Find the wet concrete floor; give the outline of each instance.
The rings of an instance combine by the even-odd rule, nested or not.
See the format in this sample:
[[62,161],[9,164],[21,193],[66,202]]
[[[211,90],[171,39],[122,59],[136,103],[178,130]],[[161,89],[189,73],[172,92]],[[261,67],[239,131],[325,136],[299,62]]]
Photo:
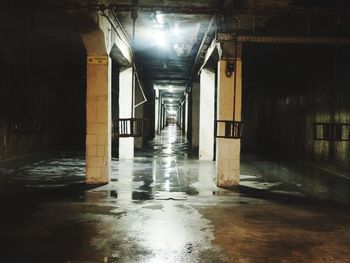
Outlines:
[[146,149],[138,152],[133,160],[112,160],[112,183],[102,186],[85,186],[84,181],[84,156],[79,153],[38,154],[18,160],[0,164],[0,203],[1,207],[0,226],[0,262],[153,262],[157,263],[196,262],[350,262],[350,181],[301,164],[278,164],[247,155],[242,157],[241,186],[231,190],[218,189],[215,185],[215,163],[210,161],[198,161],[192,154],[185,139],[174,125],[165,129]]

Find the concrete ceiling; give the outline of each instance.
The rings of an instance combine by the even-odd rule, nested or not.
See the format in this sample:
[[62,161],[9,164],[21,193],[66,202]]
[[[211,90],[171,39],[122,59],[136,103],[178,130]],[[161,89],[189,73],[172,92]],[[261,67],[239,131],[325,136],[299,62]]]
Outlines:
[[[149,79],[156,85],[170,86],[177,85],[184,86],[189,86],[192,79],[196,77],[196,73],[203,59],[206,51],[215,35],[215,30],[222,18],[220,14],[226,10],[257,8],[262,8],[271,5],[282,7],[288,5],[291,1],[287,0],[273,1],[269,0],[257,1],[250,0],[240,1],[233,1],[217,0],[207,1],[203,0],[191,1],[157,1],[147,0],[138,2],[137,9],[137,17],[134,25],[130,9],[130,1],[118,1],[118,5],[115,9],[119,19],[123,25],[132,42],[133,49],[138,63],[142,69],[143,77]],[[269,16],[264,14],[254,17],[254,24],[252,27],[252,15],[242,14],[240,17],[239,31],[246,32],[262,26]],[[171,104],[178,104],[184,93],[180,92],[175,93],[164,90],[159,93],[164,99],[171,98]],[[224,29],[231,32],[235,27],[235,20]],[[108,1],[109,5],[114,1]],[[211,25],[211,30],[207,29]]]
[[[178,1],[172,0],[164,1],[146,0],[137,2],[138,15],[134,25],[131,14],[133,7],[130,0],[124,1],[106,1],[105,4],[117,4],[115,9],[130,38],[133,36],[133,27],[135,27],[135,37],[133,41],[133,47],[138,62],[143,69],[144,76],[156,84],[167,85],[188,85],[195,76],[203,59],[205,52],[214,36],[214,29],[222,30],[226,32],[237,32],[241,34],[263,33],[265,25],[275,24],[275,28],[280,29],[279,34],[285,34],[285,32],[300,32],[291,28],[301,24],[291,19],[293,16],[300,20],[300,16],[309,16],[314,14],[327,15],[333,18],[335,14],[339,11],[339,7],[350,7],[349,1],[342,0],[338,1],[328,0],[233,0],[214,0]],[[159,40],[159,32],[162,32],[165,42],[164,46],[156,45]],[[207,29],[214,14],[216,16],[212,31]],[[223,18],[225,22],[224,28],[219,24]],[[290,24],[284,19],[286,16],[290,20]],[[275,16],[280,16],[279,20],[274,20]],[[301,19],[301,23],[305,24],[305,19]],[[170,96],[168,91],[164,96]],[[176,27],[180,33],[176,34]],[[161,23],[157,17],[161,17]],[[279,21],[283,21],[282,26]]]
[[[133,21],[131,15],[133,9],[132,0],[21,0],[16,1],[0,0],[0,8],[3,14],[10,8],[16,12],[16,16],[9,14],[7,19],[2,15],[1,34],[9,34],[26,39],[30,39],[30,31],[22,32],[13,30],[15,23],[22,23],[17,27],[25,31],[29,24],[20,20],[18,11],[25,8],[33,12],[41,11],[41,16],[36,15],[35,26],[35,35],[46,35],[53,39],[59,38],[59,44],[71,40],[66,33],[61,33],[62,23],[67,24],[66,16],[59,15],[56,17],[51,13],[64,11],[70,18],[87,11],[105,9],[114,10],[131,40],[137,64],[141,70],[142,76],[149,83],[166,86],[187,86],[194,79],[208,47],[217,30],[247,34],[253,34],[273,33],[284,34],[292,32],[303,32],[296,27],[305,28],[305,17],[314,17],[315,24],[320,24],[318,33],[331,26],[331,21],[338,14],[346,18],[350,17],[350,1],[346,0],[209,0],[178,1],[174,0],[138,0],[137,11],[137,18],[135,22],[135,36],[133,40]],[[239,23],[236,28],[235,16],[239,18]],[[183,92],[177,92],[178,96],[183,96]],[[173,96],[168,90],[166,96]],[[221,25],[224,16],[225,26]],[[72,32],[72,38],[78,37]],[[52,30],[52,26],[58,27]],[[209,25],[213,26],[208,30]]]

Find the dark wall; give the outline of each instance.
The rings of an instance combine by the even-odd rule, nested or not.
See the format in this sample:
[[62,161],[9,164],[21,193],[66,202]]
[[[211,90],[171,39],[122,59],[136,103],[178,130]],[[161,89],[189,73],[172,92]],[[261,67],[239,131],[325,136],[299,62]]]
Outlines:
[[350,165],[349,142],[324,141],[314,140],[313,131],[313,123],[320,122],[350,123],[350,47],[344,46],[276,46],[247,45],[244,52],[244,63],[243,120],[245,124],[244,137],[242,144],[243,151],[256,153],[271,158],[292,158],[298,160],[305,160],[325,165],[331,165],[334,169],[350,171]]
[[1,13],[0,42],[0,158],[26,153],[43,149],[76,149],[83,150],[85,142],[85,112],[86,76],[85,51],[78,32],[74,31],[69,19],[63,15],[47,15],[20,13]]

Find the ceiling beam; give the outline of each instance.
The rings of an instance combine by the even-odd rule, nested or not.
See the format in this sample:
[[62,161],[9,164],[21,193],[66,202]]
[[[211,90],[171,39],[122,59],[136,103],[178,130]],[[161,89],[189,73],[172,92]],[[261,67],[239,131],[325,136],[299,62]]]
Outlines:
[[[139,5],[138,8],[140,12],[150,12],[150,13],[158,11],[165,13],[192,14],[197,14],[212,15],[215,13],[225,13],[237,15],[271,15],[284,13],[297,14],[312,14],[335,15],[350,15],[350,7],[335,6],[325,7],[317,7],[289,6],[272,6],[239,8],[229,7],[224,8],[212,7],[200,7],[185,5],[178,6],[162,5]],[[114,8],[119,11],[131,12],[131,5],[127,4],[116,4]]]
[[[261,6],[238,8],[230,7],[220,8],[222,7],[212,6],[202,7],[187,5],[146,5],[142,4],[138,6],[139,12],[147,12],[152,13],[158,11],[165,13],[182,14],[188,14],[190,15],[195,14],[212,15],[215,13],[225,13],[238,16],[241,15],[260,15],[265,16],[288,13],[293,14],[319,14],[337,16],[350,15],[350,7],[345,7],[340,5],[336,5],[327,7],[315,7],[293,6],[289,5],[285,6]],[[21,9],[55,11],[81,11],[85,10],[90,11],[104,10],[113,9],[118,12],[131,12],[132,8],[132,4],[119,4],[115,3],[105,4],[93,4],[71,3],[73,4],[65,3],[42,3],[42,1],[31,1],[19,3],[13,0],[13,2],[0,3],[0,9],[5,10],[12,9],[17,10]]]
[[[192,64],[191,71],[190,69],[189,76],[189,82],[193,77],[193,76],[197,71],[199,66],[203,61],[205,58],[206,53],[211,44],[212,39],[214,38],[215,30],[216,14],[214,14],[211,19],[211,20],[203,37],[199,48],[196,56]],[[206,43],[209,41],[211,43]]]
[[[332,45],[336,44],[343,45],[350,45],[350,37],[331,37],[309,36],[268,36],[246,35],[237,35],[237,42],[248,43],[264,43],[275,44],[273,43],[280,44],[307,44]],[[217,37],[217,41],[220,42],[231,41],[235,41],[235,35],[228,33],[219,33]]]

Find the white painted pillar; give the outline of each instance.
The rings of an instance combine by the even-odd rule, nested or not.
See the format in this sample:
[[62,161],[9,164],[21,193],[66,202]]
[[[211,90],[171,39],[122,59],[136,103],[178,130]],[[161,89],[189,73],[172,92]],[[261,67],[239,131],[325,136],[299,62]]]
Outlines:
[[163,113],[164,109],[162,102],[160,105],[160,132],[163,128],[163,117],[164,111]]
[[182,131],[182,106],[180,103],[179,110],[179,127]]
[[[141,90],[141,88],[137,82],[136,81],[136,86],[134,94],[134,101],[135,101],[134,105],[135,105],[141,101],[143,101],[143,96]],[[135,108],[134,107],[134,112],[135,118],[137,118],[142,119],[144,115],[144,105],[142,104]],[[134,145],[136,149],[142,149],[143,147],[143,137],[136,137],[134,143]]]
[[158,113],[159,113],[158,118],[158,135],[160,135],[162,129],[161,125],[162,127],[162,97],[160,94],[159,98],[159,102]]
[[[120,71],[119,79],[119,118],[132,118],[132,111],[133,91],[132,93],[133,72],[132,67]],[[119,159],[132,159],[134,156],[134,138],[130,137],[126,138],[119,138]]]
[[192,148],[198,150],[199,144],[199,120],[200,92],[200,86],[198,82],[194,82],[192,86],[192,136],[191,134],[192,142]]
[[155,118],[154,118],[155,120],[155,133],[158,134],[159,126],[159,92],[158,90],[154,91],[156,92],[155,97],[155,116],[154,114]]
[[[217,105],[218,107],[217,112],[218,120],[233,120],[233,107],[235,107],[235,121],[241,121],[241,111],[242,89],[242,62],[240,56],[235,64],[236,75],[233,71],[231,77],[226,76],[226,69],[227,61],[221,59],[218,63],[218,96]],[[216,157],[217,185],[220,187],[230,187],[239,184],[240,174],[240,139],[216,138]],[[237,77],[236,82],[236,93],[234,90],[235,76]],[[235,97],[235,106],[234,103],[234,95]]]
[[165,113],[166,110],[164,104],[162,104],[162,129],[164,129],[165,125],[165,121],[166,111]]
[[185,135],[187,135],[188,131],[188,114],[189,116],[188,106],[189,102],[188,101],[188,93],[186,94],[185,103]]
[[199,160],[214,160],[214,124],[215,90],[215,73],[205,69],[202,69],[200,76],[200,106],[199,129]]
[[[86,183],[91,184],[108,183],[110,180],[111,166],[111,60],[108,58],[104,41],[105,37],[101,30],[97,30],[81,36],[88,56],[87,63],[87,85],[86,108]],[[103,60],[95,60],[96,57],[103,57]]]
[[182,119],[182,127],[181,125],[182,129],[182,134],[186,133],[185,132],[185,100],[184,100],[181,106],[181,111],[182,117],[181,121]]

